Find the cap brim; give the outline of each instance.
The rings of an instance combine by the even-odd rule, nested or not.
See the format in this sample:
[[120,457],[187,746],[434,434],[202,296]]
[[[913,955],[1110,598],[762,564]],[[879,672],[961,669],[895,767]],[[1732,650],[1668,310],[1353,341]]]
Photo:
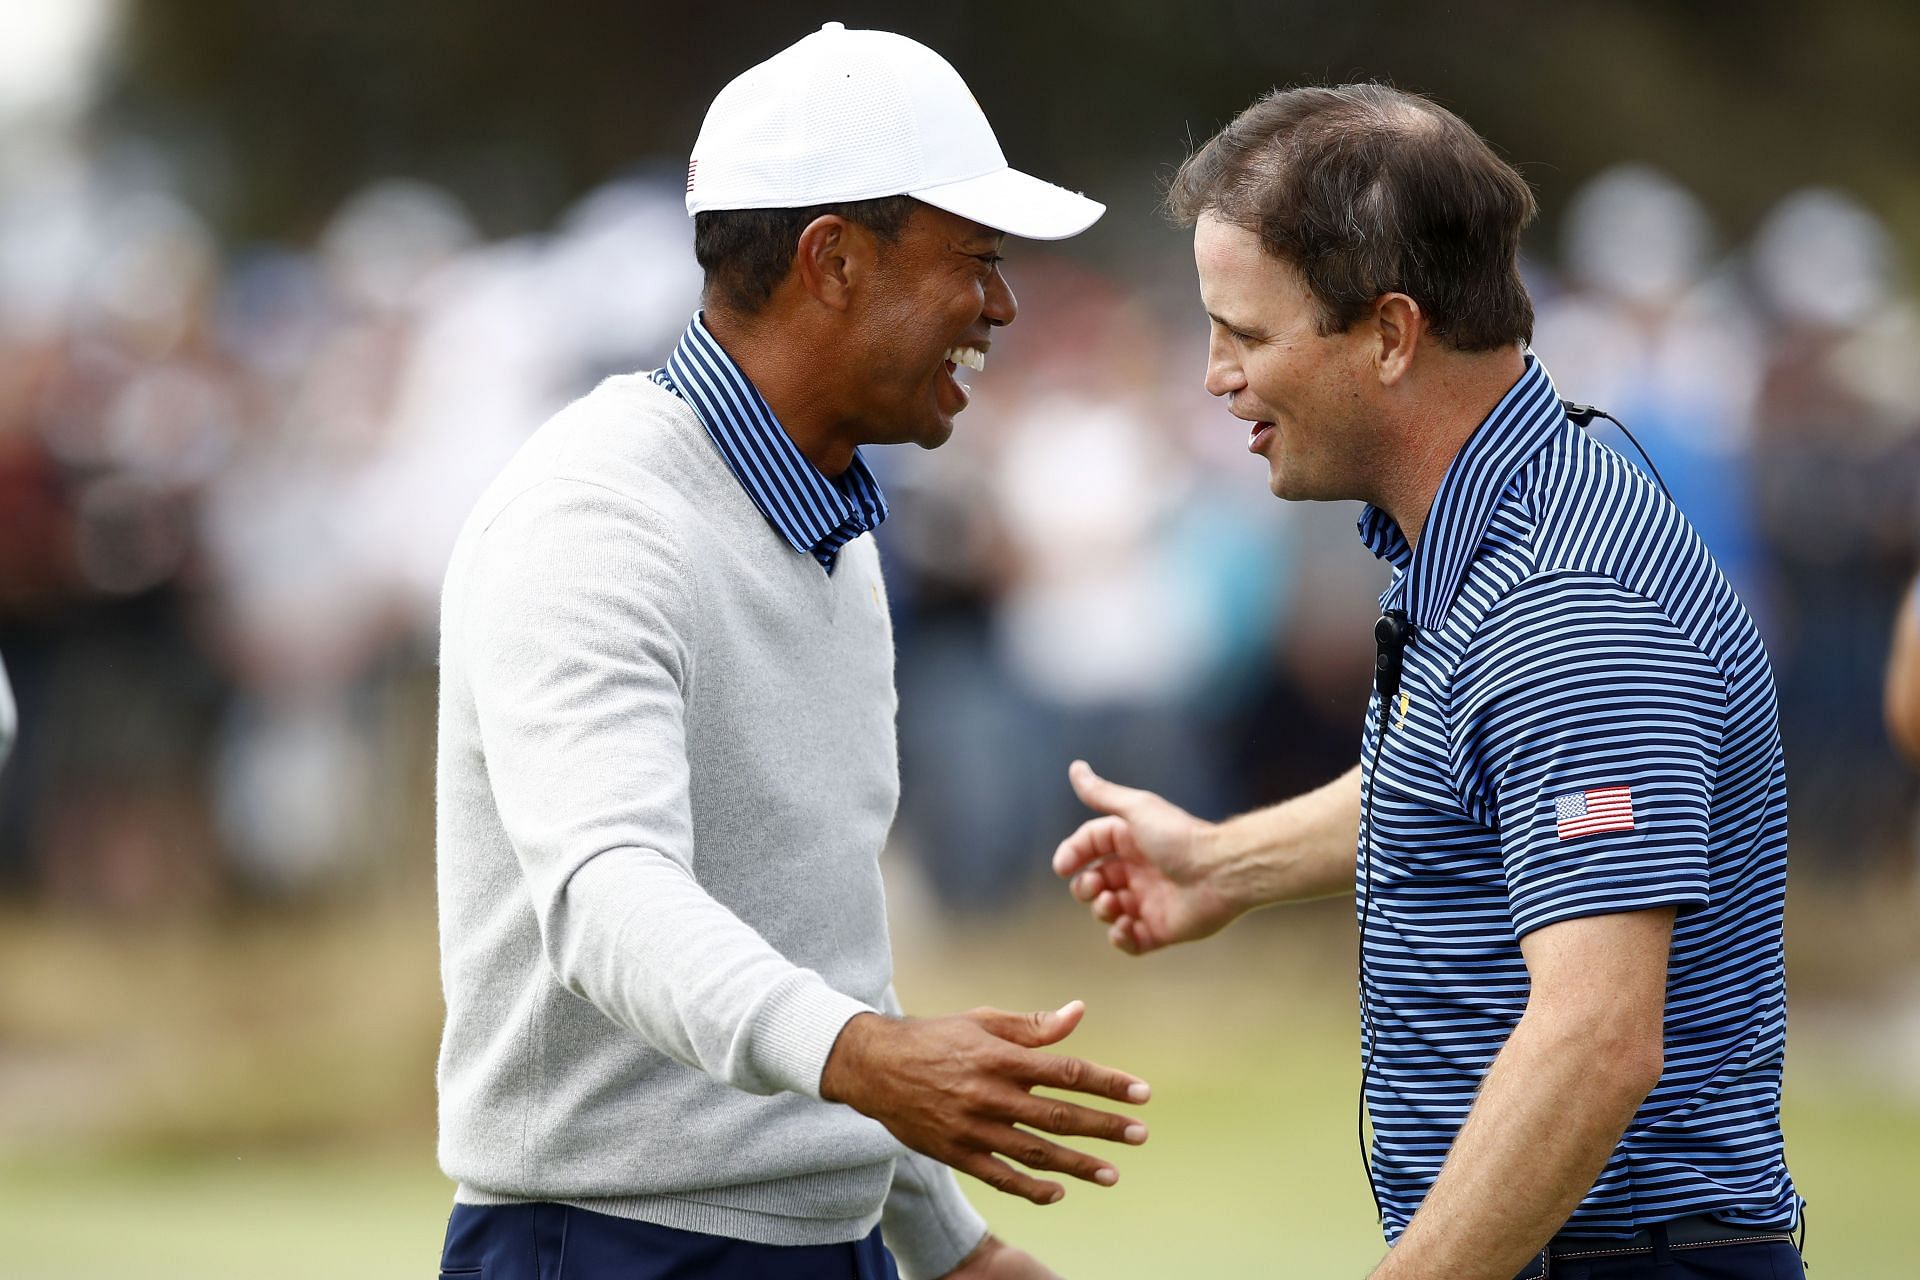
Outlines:
[[1018,237],[1037,240],[1061,240],[1086,231],[1105,211],[1105,205],[1081,195],[1010,168],[969,179],[905,193],[933,206]]

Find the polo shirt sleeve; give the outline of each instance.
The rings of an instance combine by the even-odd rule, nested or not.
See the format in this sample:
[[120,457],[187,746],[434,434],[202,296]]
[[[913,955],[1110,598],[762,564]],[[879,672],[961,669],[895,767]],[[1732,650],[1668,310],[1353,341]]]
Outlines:
[[1708,826],[1727,703],[1725,684],[1716,667],[1656,603],[1602,575],[1559,574],[1526,580],[1490,609],[1456,668],[1451,713],[1456,770],[1464,795],[1497,830],[1515,937],[1563,920],[1666,906],[1687,910],[1709,901]]

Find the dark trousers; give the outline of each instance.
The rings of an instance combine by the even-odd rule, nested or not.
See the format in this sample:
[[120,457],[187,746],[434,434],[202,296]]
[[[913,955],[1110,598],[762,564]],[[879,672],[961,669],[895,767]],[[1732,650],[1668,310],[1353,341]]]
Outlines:
[[770,1246],[653,1225],[556,1204],[481,1206],[458,1204],[450,1217],[440,1268],[440,1280],[900,1280],[878,1230],[858,1242],[812,1246]]
[[1669,1244],[1657,1228],[1654,1247],[1623,1247],[1625,1243],[1602,1240],[1568,1242],[1558,1237],[1549,1251],[1523,1268],[1516,1280],[1680,1280],[1804,1280],[1805,1273],[1799,1252],[1791,1242],[1779,1239]]

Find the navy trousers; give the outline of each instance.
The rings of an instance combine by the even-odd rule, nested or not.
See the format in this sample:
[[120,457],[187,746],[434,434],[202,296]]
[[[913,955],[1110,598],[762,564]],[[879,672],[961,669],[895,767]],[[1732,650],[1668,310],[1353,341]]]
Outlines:
[[899,1280],[898,1273],[877,1229],[863,1240],[842,1244],[806,1246],[769,1246],[633,1221],[557,1204],[482,1206],[457,1204],[450,1218],[439,1272],[441,1280]]
[[1611,1258],[1552,1258],[1532,1263],[1517,1280],[1716,1280],[1804,1280],[1805,1274],[1799,1252],[1788,1242],[1765,1242],[1672,1248],[1663,1259],[1646,1252]]

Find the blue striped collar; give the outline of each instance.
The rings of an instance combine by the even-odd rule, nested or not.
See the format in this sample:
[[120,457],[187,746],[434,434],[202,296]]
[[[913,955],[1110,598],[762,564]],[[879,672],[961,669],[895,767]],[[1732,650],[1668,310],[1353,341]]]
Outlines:
[[706,329],[701,315],[695,314],[665,366],[652,374],[652,380],[691,405],[731,471],[764,516],[795,550],[812,555],[830,573],[844,544],[880,525],[889,515],[884,495],[857,448],[849,468],[837,478],[828,478],[812,465],[789,436],[751,381]]
[[1524,372],[1456,454],[1435,496],[1417,550],[1409,545],[1395,521],[1385,512],[1368,504],[1357,523],[1362,539],[1373,553],[1404,571],[1402,606],[1417,627],[1430,628],[1441,626],[1506,487],[1518,469],[1535,455],[1567,421],[1557,390],[1537,357],[1527,352]]

